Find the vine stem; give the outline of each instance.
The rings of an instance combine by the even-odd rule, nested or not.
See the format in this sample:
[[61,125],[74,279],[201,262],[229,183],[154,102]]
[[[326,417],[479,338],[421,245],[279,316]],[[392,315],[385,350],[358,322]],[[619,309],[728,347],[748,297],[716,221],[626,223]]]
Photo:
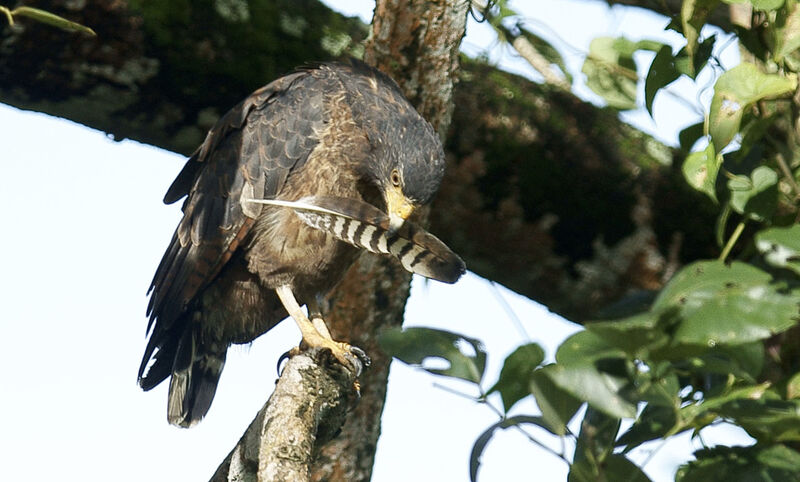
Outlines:
[[800,187],[795,179],[793,174],[790,168],[782,155],[778,155],[776,158],[778,165],[795,194],[795,200],[800,196]]
[[742,219],[737,226],[722,251],[720,255],[719,260],[724,262],[731,250],[742,233],[744,229],[746,224],[746,220]]
[[6,17],[8,21],[9,26],[14,26],[15,22],[14,23],[13,12],[6,7],[4,6],[0,6],[0,12],[2,12]]

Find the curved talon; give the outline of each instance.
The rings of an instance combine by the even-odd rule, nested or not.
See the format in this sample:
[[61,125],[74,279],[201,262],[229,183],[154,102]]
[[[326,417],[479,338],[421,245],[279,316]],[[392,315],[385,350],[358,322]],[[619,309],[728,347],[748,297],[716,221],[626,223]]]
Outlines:
[[[342,350],[341,357],[336,357],[345,366],[349,365],[348,368],[352,368],[356,378],[359,378],[365,368],[370,366],[371,360],[364,350],[356,346],[350,345],[346,343],[338,343]],[[345,363],[342,359],[343,358],[349,363]]]
[[364,350],[356,346],[350,345],[350,352],[356,356],[360,361],[364,367],[369,367],[371,364],[371,359]]
[[355,377],[358,378],[361,374],[363,370],[363,365],[361,361],[356,354],[352,352],[349,349],[342,352],[340,358],[334,353],[334,357],[346,368],[354,373]]
[[282,366],[283,362],[288,360],[292,357],[292,352],[296,349],[292,349],[288,350],[282,354],[279,358],[277,362],[277,366],[276,367],[278,376],[280,377],[282,373]]

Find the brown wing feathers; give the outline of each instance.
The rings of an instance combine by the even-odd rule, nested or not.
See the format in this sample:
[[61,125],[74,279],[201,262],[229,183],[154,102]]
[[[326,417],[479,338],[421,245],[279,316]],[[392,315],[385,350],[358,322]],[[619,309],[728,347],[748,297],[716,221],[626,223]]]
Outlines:
[[[216,277],[243,241],[261,210],[261,206],[242,201],[254,197],[272,198],[279,192],[290,171],[302,165],[317,142],[313,129],[322,122],[320,105],[315,105],[315,114],[302,118],[306,111],[314,110],[299,101],[322,103],[321,89],[303,89],[302,95],[291,95],[291,89],[309,78],[309,72],[299,72],[280,79],[257,91],[223,116],[209,132],[204,142],[188,161],[165,195],[165,202],[172,203],[187,195],[183,208],[184,215],[155,274],[150,289],[148,333],[152,329],[139,372],[140,383],[144,389],[151,388],[174,372],[172,358],[179,358],[191,344],[186,340],[187,322],[194,300],[200,291]],[[145,375],[150,358],[156,359]],[[296,119],[287,126],[286,117]]]
[[[291,205],[275,198],[288,196],[284,184],[306,182],[312,173],[300,171],[333,122],[330,115],[338,104],[326,100],[345,99],[348,114],[371,126],[373,133],[384,134],[405,124],[394,125],[394,118],[414,110],[404,101],[397,85],[368,67],[357,64],[350,66],[320,66],[285,76],[260,89],[224,115],[210,131],[168,190],[163,201],[170,204],[186,196],[182,219],[152,281],[147,314],[149,339],[139,371],[139,384],[148,391],[170,376],[168,415],[170,423],[190,427],[206,414],[213,397],[224,362],[228,344],[239,340],[215,333],[219,319],[239,316],[207,302],[226,286],[225,268],[240,249],[251,249],[249,238],[265,235],[252,227],[261,225],[262,204]],[[390,232],[388,215],[361,200],[327,197],[304,198],[305,206],[291,206],[304,222],[356,247],[395,256],[408,271],[446,282],[453,283],[465,272],[464,262],[435,237],[410,222],[396,232]],[[359,92],[372,94],[381,80],[385,104],[366,103],[361,97],[345,98],[350,90],[343,89],[343,78],[367,83]],[[438,181],[424,183],[411,198],[425,203]],[[414,159],[426,159],[432,148],[423,143],[412,143],[426,152],[407,154]],[[378,160],[396,159],[385,151]],[[431,178],[425,169],[414,171]],[[380,144],[382,136],[371,140]]]

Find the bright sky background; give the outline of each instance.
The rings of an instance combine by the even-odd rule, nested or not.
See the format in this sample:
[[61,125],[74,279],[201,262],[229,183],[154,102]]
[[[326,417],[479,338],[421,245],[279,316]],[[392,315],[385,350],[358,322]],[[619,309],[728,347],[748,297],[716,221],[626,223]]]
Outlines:
[[[145,291],[179,218],[179,204],[164,207],[160,199],[185,160],[181,156],[131,141],[115,142],[103,134],[68,121],[0,106],[0,202],[3,224],[0,297],[4,311],[0,320],[0,365],[4,368],[0,401],[0,463],[5,480],[207,480],[265,401],[276,378],[275,366],[278,356],[300,340],[295,324],[286,321],[248,347],[232,347],[217,394],[207,419],[191,430],[176,429],[166,423],[166,383],[146,394],[136,386],[136,373],[145,343]],[[396,362],[392,371],[373,481],[386,482],[405,480],[467,481],[470,449],[477,436],[497,419],[490,410],[435,386],[436,382],[467,392],[469,386],[444,381]],[[504,356],[529,338],[541,344],[551,358],[560,341],[580,328],[548,313],[546,308],[470,274],[454,286],[414,279],[405,326],[435,326],[482,339],[490,354],[485,387],[494,383]],[[676,36],[662,33],[666,21],[636,10],[606,7],[602,2],[541,1],[512,4],[532,19],[531,25],[542,34],[555,31],[569,38],[569,47],[585,52],[592,37],[625,33],[630,39],[655,38],[676,43]],[[511,431],[498,433],[484,454],[480,480],[492,481],[552,480],[566,480],[567,466]],[[490,27],[470,21],[463,49],[472,56],[485,52],[506,69],[536,78],[536,74],[509,50],[494,43]],[[657,99],[655,123],[640,111],[623,116],[673,145],[679,128],[694,122],[680,103],[665,108]],[[658,451],[645,468],[654,481],[672,480],[675,468],[699,445],[683,436]],[[330,0],[330,6],[370,22],[372,1]],[[568,66],[579,79],[581,56],[567,55]],[[706,443],[731,437],[730,430],[706,433]],[[500,298],[509,304],[528,335],[519,332]],[[519,404],[516,413],[535,413],[533,402]],[[587,99],[598,100],[580,84],[576,90]],[[692,91],[686,97],[693,100],[706,94]],[[649,455],[644,450],[635,456],[639,463]],[[553,41],[563,52],[566,43]]]

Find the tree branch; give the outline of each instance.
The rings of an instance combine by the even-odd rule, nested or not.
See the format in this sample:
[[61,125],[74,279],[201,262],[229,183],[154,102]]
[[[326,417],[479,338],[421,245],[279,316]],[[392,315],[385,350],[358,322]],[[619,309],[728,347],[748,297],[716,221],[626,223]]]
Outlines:
[[[612,6],[619,5],[641,8],[655,12],[670,18],[679,17],[683,0],[602,0]],[[731,21],[729,5],[725,3],[720,3],[710,14],[707,20],[708,23],[719,27],[726,32],[730,32],[734,29]]]
[[[427,2],[425,12],[414,17],[407,1],[381,2],[377,11],[389,13],[374,25],[372,40],[365,49],[360,42],[368,31],[357,19],[344,19],[313,0],[276,0],[263,4],[275,12],[234,19],[221,16],[211,0],[198,0],[178,9],[166,8],[170,3],[109,0],[78,2],[38,0],[36,5],[96,29],[98,39],[67,35],[52,28],[20,21],[21,30],[0,29],[0,102],[57,115],[112,133],[117,139],[128,137],[182,153],[192,152],[218,116],[252,90],[307,61],[362,51],[398,81],[408,96],[442,134],[451,110],[445,100],[452,92],[456,100],[446,144],[448,171],[432,213],[432,231],[463,257],[469,269],[543,304],[575,322],[594,317],[598,309],[633,291],[658,289],[668,270],[664,260],[676,234],[684,238],[677,261],[718,256],[711,233],[716,213],[708,200],[687,188],[679,169],[669,165],[672,154],[654,140],[621,123],[615,111],[593,107],[570,95],[472,61],[462,65],[459,84],[453,87],[458,56],[434,45],[456,45],[462,32],[440,29],[454,18],[443,15],[445,2]],[[644,223],[634,220],[634,213],[649,211]],[[300,20],[326,28],[303,28]],[[331,51],[331,39],[343,40]],[[370,341],[355,343],[369,350]],[[466,9],[470,2],[453,2]]]
[[[541,75],[546,83],[567,92],[571,90],[571,84],[564,77],[560,75],[552,68],[551,64],[538,50],[529,40],[522,35],[516,35],[511,31],[500,26],[492,24],[497,32],[501,32],[506,37],[508,42],[517,52],[524,59]],[[480,11],[486,19],[490,19],[492,14],[486,0],[472,0],[472,6]]]
[[309,469],[319,447],[331,439],[341,430],[354,395],[354,376],[331,357],[329,352],[313,350],[293,357],[288,361],[270,398],[257,415],[235,447],[219,467],[210,480],[214,482],[240,481],[244,480],[302,482],[309,480]]

